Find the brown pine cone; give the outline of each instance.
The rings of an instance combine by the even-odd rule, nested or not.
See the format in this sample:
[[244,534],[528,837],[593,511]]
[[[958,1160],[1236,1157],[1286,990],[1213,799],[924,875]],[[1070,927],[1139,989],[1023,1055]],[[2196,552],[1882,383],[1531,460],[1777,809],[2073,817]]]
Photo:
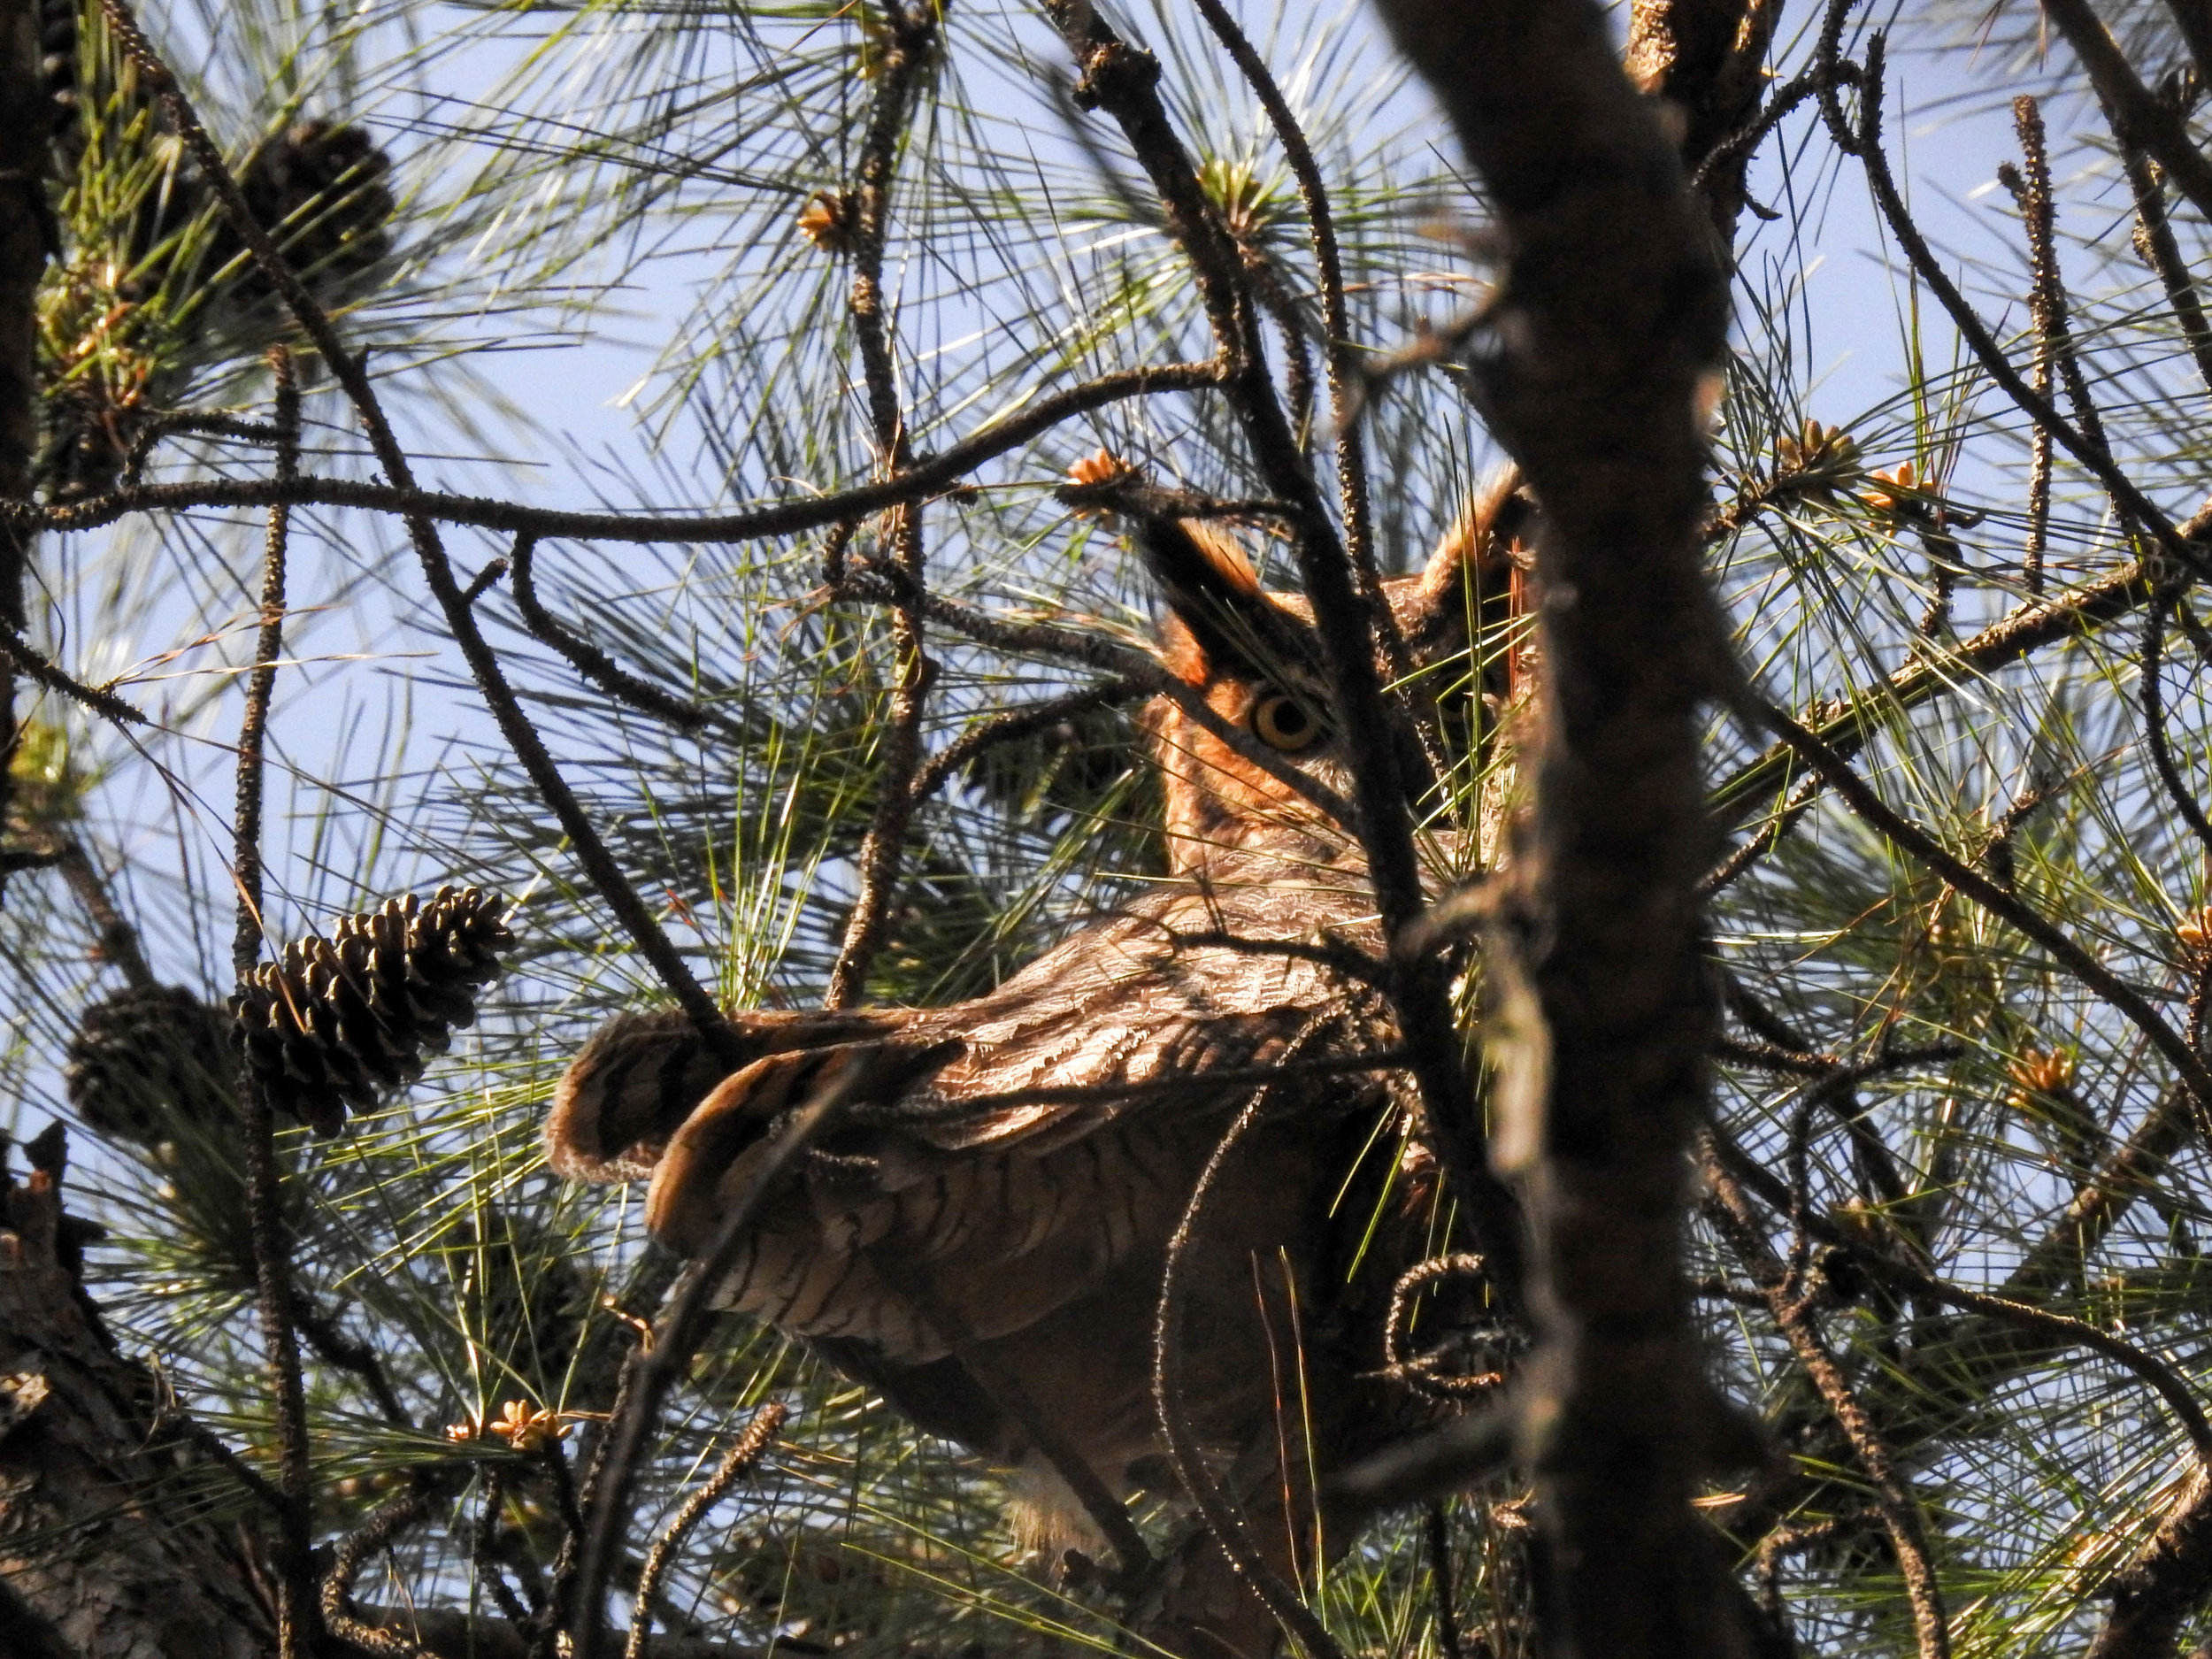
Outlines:
[[315,936],[287,945],[280,962],[260,966],[234,1003],[247,1055],[273,1105],[327,1134],[342,1128],[347,1106],[362,1110],[419,1077],[429,1055],[444,1051],[453,1029],[473,1024],[476,989],[501,972],[495,953],[514,941],[504,923],[507,901],[475,888],[442,887],[426,905],[411,895],[341,921],[331,938]]
[[[391,252],[390,221],[396,205],[388,182],[392,163],[360,127],[317,119],[302,121],[263,140],[238,170],[239,185],[257,222],[267,230],[311,290],[327,299],[334,286],[372,267]],[[227,221],[219,220],[214,236],[218,263],[244,250]],[[267,284],[257,270],[250,270],[243,280],[249,292],[264,296]]]
[[122,990],[86,1008],[68,1047],[63,1078],[71,1105],[87,1125],[101,1133],[154,1147],[175,1140],[183,1127],[205,1130],[235,1120],[235,1060],[229,1040],[230,1017],[180,987],[157,987]]

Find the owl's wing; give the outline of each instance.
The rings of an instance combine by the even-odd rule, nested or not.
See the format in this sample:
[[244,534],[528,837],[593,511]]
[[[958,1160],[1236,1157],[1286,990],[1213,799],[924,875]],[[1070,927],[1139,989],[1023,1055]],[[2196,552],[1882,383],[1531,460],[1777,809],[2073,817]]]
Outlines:
[[[1128,916],[1078,935],[985,998],[906,1018],[895,1038],[842,1050],[772,1054],[722,1082],[671,1137],[655,1171],[646,1213],[656,1238],[681,1253],[701,1251],[758,1169],[766,1127],[867,1048],[874,1076],[746,1240],[717,1299],[805,1337],[862,1341],[900,1362],[924,1363],[945,1352],[939,1336],[886,1284],[876,1258],[895,1254],[901,1276],[918,1271],[981,1337],[1021,1330],[1089,1292],[1128,1261],[1156,1258],[1228,1120],[1282,1065],[1332,1061],[1389,1042],[1371,1002],[1314,963],[1177,943],[1152,921]],[[1299,1073],[1297,1100],[1323,1111],[1380,1098],[1379,1081],[1340,1072],[1319,1080]]]

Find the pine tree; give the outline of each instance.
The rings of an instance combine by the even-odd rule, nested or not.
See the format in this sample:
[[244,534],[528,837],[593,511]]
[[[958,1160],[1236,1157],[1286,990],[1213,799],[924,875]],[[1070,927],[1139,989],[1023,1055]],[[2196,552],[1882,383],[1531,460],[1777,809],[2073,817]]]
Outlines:
[[[1383,721],[1353,778],[1432,770],[1406,825],[1359,795],[1381,914],[1412,1115],[1381,1156],[1446,1192],[1378,1357],[1430,1425],[1361,1475],[1389,1506],[1295,1589],[1342,1651],[1498,1659],[1540,1651],[2170,1655],[2212,1640],[2205,1157],[2212,1126],[2212,833],[2202,421],[2212,39],[2192,7],[1953,11],[1639,0],[1621,74],[1589,67],[1596,12],[1560,0],[1386,0],[1375,14],[1253,7],[536,6],[413,13],[0,1],[0,911],[12,1144],[0,1222],[0,1651],[542,1654],[632,1631],[642,1653],[1018,1654],[1123,1641],[1142,1610],[1103,1562],[1025,1559],[1001,1479],[772,1328],[711,1323],[645,1427],[601,1594],[578,1596],[584,1537],[680,1266],[646,1241],[634,1194],[555,1179],[538,1136],[560,1068],[612,1013],[947,1003],[988,989],[1081,923],[1170,879],[1158,780],[1137,755],[1156,598],[1108,510],[1144,488],[1239,535],[1263,577],[1360,635],[1364,580],[1413,570],[1510,457],[1545,527],[1472,603],[1471,657],[1409,680],[1379,639],[1380,690],[1335,663],[1341,718]],[[568,411],[511,406],[495,350],[648,340],[632,449],[611,461],[565,446]],[[1944,198],[1952,134],[2007,150],[1981,194]],[[1132,1517],[1156,1549],[1203,1522],[1171,1494]]]

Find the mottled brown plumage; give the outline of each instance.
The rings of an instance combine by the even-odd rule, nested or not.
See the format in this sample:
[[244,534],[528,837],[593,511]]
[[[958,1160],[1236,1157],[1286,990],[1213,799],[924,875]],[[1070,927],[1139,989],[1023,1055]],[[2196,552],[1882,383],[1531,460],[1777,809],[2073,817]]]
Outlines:
[[[772,1322],[881,1392],[918,1423],[1013,1470],[1037,1541],[1057,1546],[1089,1534],[1060,1479],[979,1379],[1012,1378],[1113,1492],[1160,1487],[1163,1443],[1150,1394],[1152,1328],[1167,1248],[1204,1165],[1238,1112],[1260,1096],[1263,1116],[1223,1167],[1186,1271],[1185,1392],[1191,1427],[1244,1498],[1264,1552],[1285,1571],[1314,1535],[1302,1470],[1279,1471],[1276,1448],[1313,1439],[1330,1456],[1355,1455],[1384,1429],[1382,1317],[1392,1278],[1422,1248],[1426,1180],[1401,1179],[1410,1098],[1386,1061],[1395,1037],[1384,1001],[1356,965],[1381,945],[1356,839],[1164,698],[1142,722],[1165,783],[1172,881],[1064,941],[987,995],[946,1009],[733,1016],[741,1053],[724,1058],[674,1014],[625,1016],[597,1033],[563,1078],[547,1133],[554,1167],[591,1179],[649,1179],[648,1226],[677,1251],[703,1251],[780,1118],[864,1053],[872,1084],[763,1212],[716,1294],[720,1305]],[[1235,544],[1210,527],[1156,517],[1133,527],[1169,603],[1162,657],[1224,719],[1341,795],[1350,781],[1302,601],[1264,594]],[[1392,584],[1390,598],[1409,646],[1464,698],[1469,626],[1508,585],[1499,493],[1455,528],[1424,573]],[[1195,1540],[1170,1563],[1148,1632],[1178,1651],[1264,1658],[1274,1628],[1208,1540]]]

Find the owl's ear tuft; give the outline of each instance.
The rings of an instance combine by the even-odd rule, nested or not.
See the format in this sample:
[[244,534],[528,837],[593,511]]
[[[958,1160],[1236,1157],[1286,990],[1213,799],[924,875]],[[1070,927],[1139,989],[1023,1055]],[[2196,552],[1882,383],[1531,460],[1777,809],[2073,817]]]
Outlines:
[[1162,654],[1171,672],[1194,685],[1229,673],[1275,679],[1302,676],[1312,669],[1316,647],[1306,625],[1264,594],[1249,557],[1229,534],[1205,521],[1153,515],[1135,519],[1135,542],[1161,588],[1170,612],[1163,629]]
[[1502,618],[1516,571],[1525,569],[1538,533],[1539,508],[1523,485],[1518,468],[1509,467],[1468,501],[1419,573],[1390,582],[1390,598],[1402,632],[1421,658],[1431,657],[1455,638],[1463,649],[1470,604],[1479,605],[1486,626]]

